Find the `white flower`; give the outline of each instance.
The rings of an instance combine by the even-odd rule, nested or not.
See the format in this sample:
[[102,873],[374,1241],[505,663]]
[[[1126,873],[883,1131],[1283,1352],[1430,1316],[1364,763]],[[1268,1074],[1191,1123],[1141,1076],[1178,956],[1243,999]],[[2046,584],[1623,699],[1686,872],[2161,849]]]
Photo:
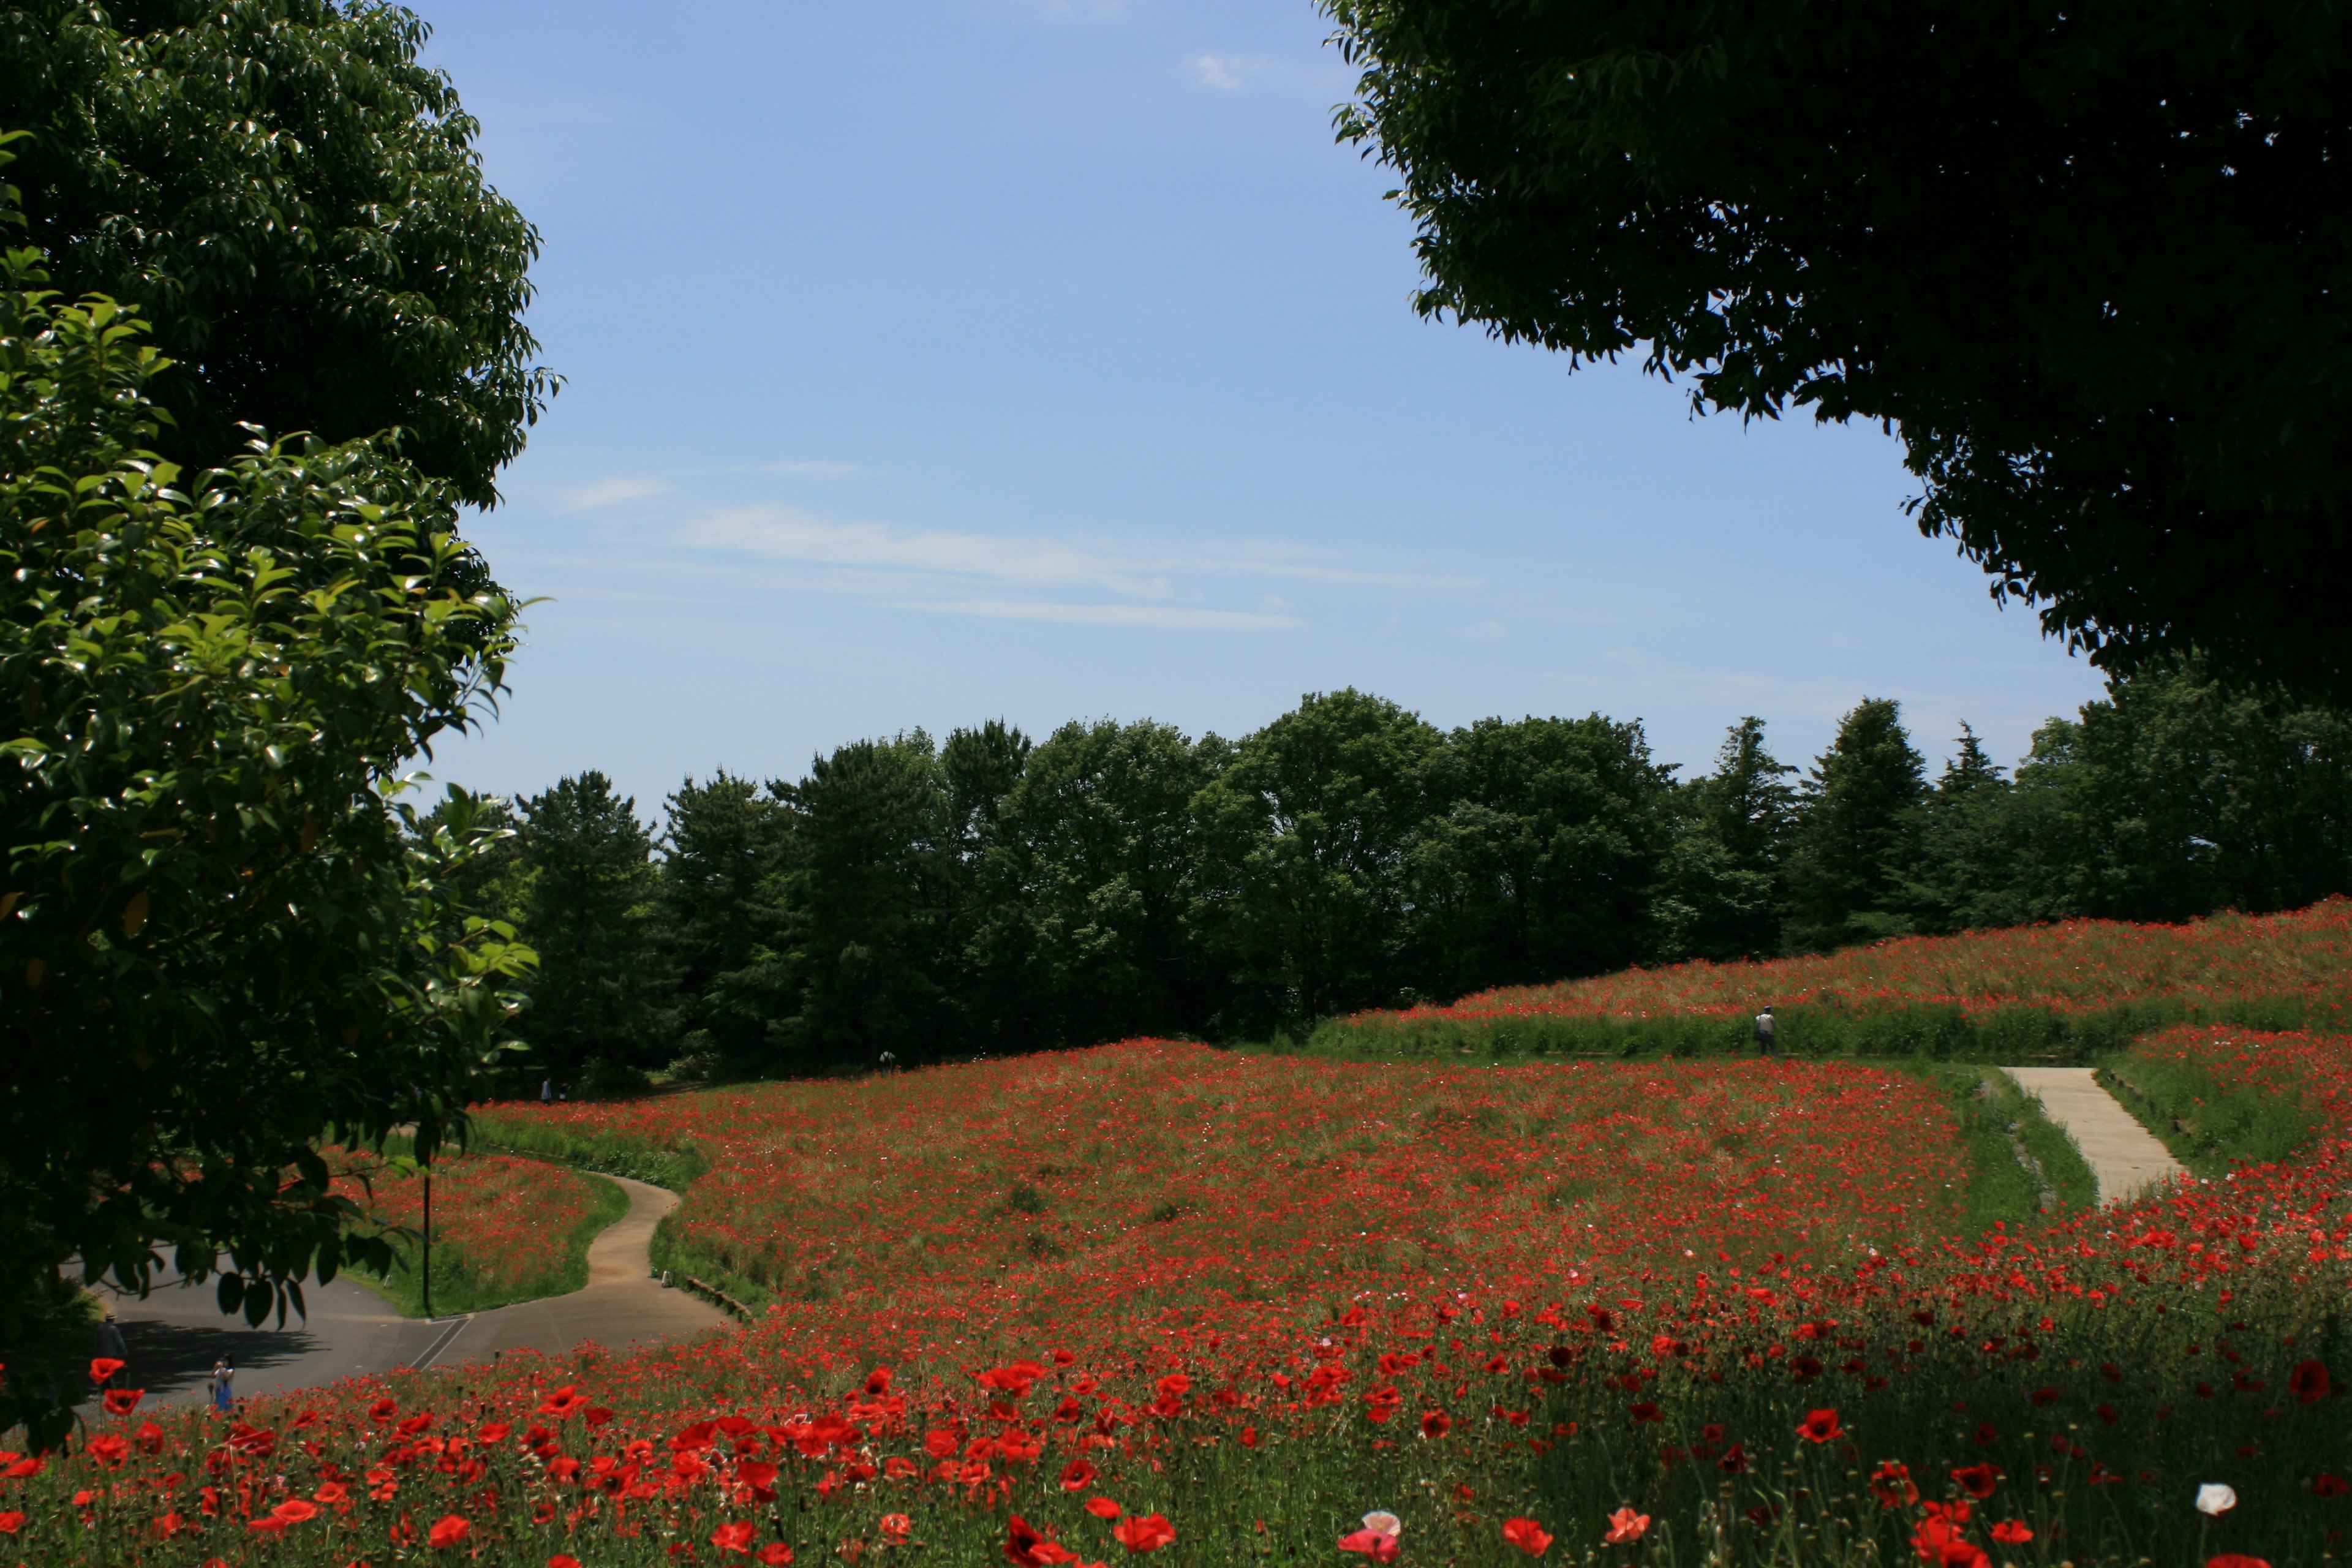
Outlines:
[[1402,1524],[1397,1516],[1390,1512],[1374,1510],[1362,1517],[1363,1528],[1375,1533],[1393,1537],[1401,1535]]
[[2194,1503],[2199,1510],[2210,1516],[2218,1516],[2234,1508],[2238,1500],[2235,1491],[2226,1484],[2208,1483],[2200,1486]]

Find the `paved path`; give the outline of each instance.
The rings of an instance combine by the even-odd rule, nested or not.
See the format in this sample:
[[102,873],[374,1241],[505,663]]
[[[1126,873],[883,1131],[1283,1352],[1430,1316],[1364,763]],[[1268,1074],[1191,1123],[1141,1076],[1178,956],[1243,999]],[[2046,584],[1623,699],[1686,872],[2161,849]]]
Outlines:
[[382,1297],[346,1278],[305,1289],[310,1314],[277,1330],[274,1316],[260,1330],[220,1314],[212,1283],[189,1288],[168,1270],[145,1300],[102,1286],[99,1293],[118,1318],[130,1350],[129,1380],[158,1405],[201,1399],[213,1363],[226,1356],[237,1370],[236,1388],[241,1397],[271,1394],[406,1367],[494,1361],[499,1353],[526,1346],[554,1354],[589,1339],[607,1347],[691,1336],[729,1320],[719,1309],[648,1278],[647,1247],[654,1226],[679,1201],[674,1193],[614,1176],[632,1201],[629,1211],[591,1243],[589,1284],[578,1292],[468,1316],[431,1321],[402,1318]]
[[607,1177],[629,1194],[632,1208],[591,1244],[588,1286],[576,1292],[473,1315],[436,1359],[435,1364],[490,1362],[502,1352],[526,1347],[548,1352],[566,1352],[585,1340],[611,1349],[639,1342],[684,1338],[731,1321],[723,1310],[682,1289],[666,1288],[649,1276],[648,1246],[656,1224],[680,1201],[674,1192],[625,1178]]
[[2013,1068],[2004,1069],[2028,1092],[2038,1096],[2049,1119],[2069,1132],[2095,1177],[2100,1203],[2131,1200],[2168,1178],[2186,1173],[2168,1150],[2095,1079],[2093,1069],[2082,1068]]

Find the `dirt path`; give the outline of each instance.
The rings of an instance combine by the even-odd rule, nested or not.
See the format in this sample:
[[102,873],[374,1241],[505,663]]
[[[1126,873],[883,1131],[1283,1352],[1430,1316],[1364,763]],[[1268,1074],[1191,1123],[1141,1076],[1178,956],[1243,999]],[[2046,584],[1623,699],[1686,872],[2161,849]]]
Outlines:
[[2003,1069],[2027,1091],[2039,1097],[2048,1117],[2071,1135],[2095,1176],[2101,1204],[2132,1199],[2164,1180],[2186,1173],[2164,1145],[2095,1080],[2093,1069],[2082,1068],[2013,1068]]
[[625,1178],[607,1177],[629,1194],[631,1210],[598,1237],[589,1250],[589,1283],[580,1291],[475,1314],[425,1364],[489,1362],[504,1352],[526,1348],[551,1353],[568,1351],[585,1340],[614,1350],[631,1344],[688,1337],[731,1321],[726,1312],[684,1290],[666,1288],[649,1275],[648,1245],[656,1222],[678,1205],[677,1194]]
[[404,1318],[378,1295],[346,1279],[306,1289],[309,1316],[289,1319],[287,1329],[254,1329],[219,1313],[213,1286],[187,1287],[167,1273],[145,1300],[102,1288],[100,1293],[122,1327],[130,1352],[129,1378],[158,1405],[201,1398],[214,1361],[224,1357],[237,1368],[236,1393],[250,1397],[326,1384],[349,1377],[467,1362],[485,1363],[522,1346],[551,1353],[569,1351],[585,1339],[611,1348],[693,1335],[728,1321],[721,1310],[650,1279],[647,1248],[655,1225],[679,1201],[675,1194],[635,1181],[610,1177],[628,1194],[632,1207],[590,1245],[588,1286],[577,1292],[464,1317],[431,1321]]

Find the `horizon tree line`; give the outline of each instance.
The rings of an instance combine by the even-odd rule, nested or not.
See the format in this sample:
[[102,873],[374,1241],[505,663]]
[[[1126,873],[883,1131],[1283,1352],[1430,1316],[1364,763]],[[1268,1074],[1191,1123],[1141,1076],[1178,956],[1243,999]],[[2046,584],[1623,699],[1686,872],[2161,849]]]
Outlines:
[[659,833],[594,769],[510,804],[511,837],[471,889],[481,912],[512,921],[541,962],[519,1032],[531,1048],[528,1070],[598,1092],[635,1087],[654,1068],[698,1079],[757,1076],[1089,1044],[1141,1033],[1264,1039],[1338,1014],[1682,960],[1764,956],[2080,916],[2174,921],[2225,909],[2281,910],[2352,889],[2352,727],[2335,710],[2228,689],[2191,661],[2112,679],[2107,697],[2043,725],[2014,773],[1995,764],[1968,726],[1933,779],[1891,699],[1864,699],[1803,773],[1772,755],[1760,718],[1732,724],[1708,772],[1683,782],[1653,758],[1642,725],[1602,717],[1488,719],[1444,731],[1391,701],[1351,689],[1319,694],[1238,741],[1147,721],[1070,721],[1039,742],[996,720],[935,739],[919,729],[837,747],[796,782],[688,778],[668,798]]

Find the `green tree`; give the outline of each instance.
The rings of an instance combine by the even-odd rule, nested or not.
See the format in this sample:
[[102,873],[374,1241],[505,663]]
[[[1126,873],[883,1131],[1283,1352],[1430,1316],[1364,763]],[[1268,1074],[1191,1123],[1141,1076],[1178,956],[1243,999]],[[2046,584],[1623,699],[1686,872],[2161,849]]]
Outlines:
[[859,741],[814,761],[808,776],[794,785],[771,785],[788,814],[791,838],[786,875],[788,935],[796,1010],[782,1025],[787,1047],[803,1061],[878,1061],[886,1052],[901,1063],[938,1058],[963,1042],[957,936],[964,879],[955,808],[930,737],[918,731],[886,741]]
[[[137,322],[105,300],[68,305],[44,292],[34,252],[9,252],[0,287],[0,760],[9,775],[0,822],[0,1338],[70,1258],[131,1289],[143,1289],[163,1244],[191,1279],[217,1275],[220,1303],[253,1320],[301,1306],[303,1280],[392,1258],[383,1241],[343,1232],[354,1205],[333,1194],[315,1140],[379,1144],[395,1124],[413,1122],[425,1154],[463,1126],[463,1107],[490,1088],[525,951],[462,908],[457,885],[489,830],[477,803],[458,796],[430,823],[399,801],[403,764],[499,688],[517,612],[455,534],[456,495],[374,444],[265,447],[192,481],[149,449],[162,416],[147,389],[168,367]],[[37,1443],[60,1430],[42,1391],[13,1381],[0,1399],[0,1428],[28,1419]]]
[[1794,950],[1816,949],[1908,931],[1914,924],[1901,910],[1902,877],[1911,857],[1916,810],[1927,794],[1923,763],[1903,728],[1896,701],[1866,699],[1843,718],[1832,745],[1807,776],[1786,866],[1790,907],[1785,942]]
[[340,441],[398,428],[401,454],[475,505],[495,501],[494,473],[518,452],[553,386],[522,319],[540,237],[513,206],[484,184],[471,121],[446,76],[418,62],[425,26],[399,5],[327,0],[18,0],[0,9],[0,116],[32,132],[19,174],[58,286],[136,303],[174,364],[152,389],[176,418],[158,437],[164,453],[194,469],[227,460],[249,439],[245,422]]
[[1424,766],[1427,816],[1413,836],[1408,855],[1421,989],[1446,997],[1489,985],[1601,973],[1647,957],[1653,942],[1651,893],[1670,837],[1667,808],[1673,789],[1667,770],[1653,763],[1642,727],[1592,714],[1585,719],[1486,719],[1449,734]]
[[644,1069],[667,1061],[675,1037],[675,973],[665,948],[651,834],[635,814],[634,799],[616,797],[606,776],[591,769],[521,802],[520,864],[527,884],[523,930],[540,957],[540,972],[520,1031],[532,1048],[534,1067],[599,1094],[643,1085]]
[[705,785],[688,780],[667,799],[667,827],[659,877],[664,939],[675,965],[683,1006],[681,1052],[688,1071],[741,1074],[768,1064],[782,1049],[779,1024],[790,1010],[782,884],[789,827],[782,805],[750,783],[721,772]]
[[1204,970],[1186,929],[1197,855],[1192,801],[1213,776],[1223,744],[1212,739],[1197,746],[1164,723],[1066,723],[1030,753],[1018,784],[1005,797],[982,875],[974,968],[988,979],[991,1033],[1011,1044],[1086,1045],[1137,1035],[1200,1030],[1216,1008]]
[[1892,423],[1924,488],[1919,527],[1955,542],[2009,593],[2040,605],[2043,624],[2118,668],[2157,651],[2205,648],[2218,671],[2352,699],[2352,646],[2334,629],[2352,576],[2341,519],[2352,499],[2337,434],[2352,416],[2352,324],[2334,304],[2352,259],[2352,176],[2342,155],[2352,11],[2339,6],[2212,7],[2181,0],[2100,7],[2009,0],[1969,5],[1700,5],[1685,0],[1323,0],[1361,83],[1339,128],[1395,170],[1427,282],[1417,306],[1584,359],[1638,353],[1648,370],[1685,376],[1698,408]]
[[1774,952],[1780,944],[1783,900],[1782,867],[1795,817],[1796,791],[1781,780],[1797,770],[1775,759],[1765,746],[1763,721],[1748,715],[1729,730],[1717,755],[1716,771],[1678,790],[1675,803],[1677,832],[1666,857],[1654,912],[1661,957],[1725,959]]
[[1917,806],[1901,889],[1889,897],[1910,911],[1921,931],[1943,933],[2024,923],[2048,910],[2030,897],[2020,873],[2026,847],[2019,838],[2023,826],[2011,783],[1984,751],[1972,729],[1964,722],[1956,751],[1935,786]]
[[1221,1030],[1305,1024],[1337,1012],[1390,1001],[1396,993],[1395,963],[1406,939],[1404,875],[1407,851],[1423,816],[1423,773],[1442,740],[1434,729],[1391,701],[1349,689],[1303,698],[1300,707],[1238,743],[1231,762],[1196,800],[1202,859],[1192,927],[1236,987]]
[[2011,860],[2020,897],[2050,912],[2174,921],[2227,907],[2256,911],[2297,907],[2352,888],[2352,722],[2337,710],[2224,686],[2195,661],[2182,661],[2111,682],[2107,699],[2084,705],[2077,721],[2054,721],[2037,735],[2033,753],[2019,772],[2016,792],[2036,834]]

